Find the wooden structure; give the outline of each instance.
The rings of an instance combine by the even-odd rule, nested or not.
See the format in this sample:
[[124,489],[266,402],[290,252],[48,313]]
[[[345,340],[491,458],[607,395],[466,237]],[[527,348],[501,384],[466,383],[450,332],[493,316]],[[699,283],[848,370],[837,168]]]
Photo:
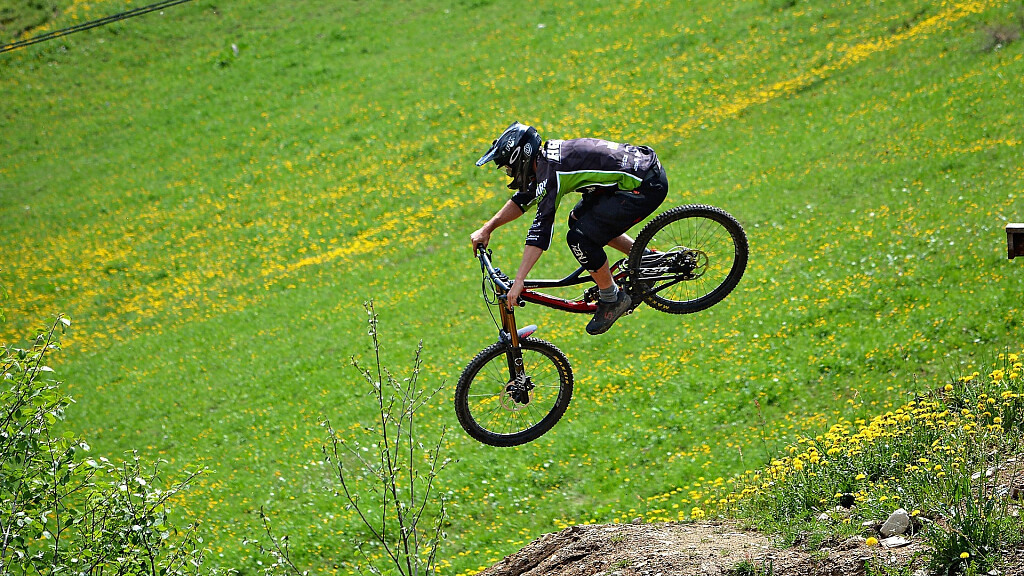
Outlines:
[[1024,223],[1011,223],[1006,225],[1007,242],[1008,250],[1008,258],[1012,259],[1016,257],[1024,257]]

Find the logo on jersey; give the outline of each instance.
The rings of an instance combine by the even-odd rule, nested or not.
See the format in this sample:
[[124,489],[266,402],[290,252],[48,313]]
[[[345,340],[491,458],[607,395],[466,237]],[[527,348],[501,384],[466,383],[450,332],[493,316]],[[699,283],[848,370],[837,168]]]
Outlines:
[[546,159],[552,162],[561,162],[560,156],[562,140],[550,140],[544,143],[543,155]]

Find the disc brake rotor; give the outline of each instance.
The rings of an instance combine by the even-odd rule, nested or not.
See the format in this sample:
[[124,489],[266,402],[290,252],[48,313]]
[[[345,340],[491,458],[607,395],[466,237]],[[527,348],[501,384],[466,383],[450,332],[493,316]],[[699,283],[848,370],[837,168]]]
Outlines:
[[688,280],[702,277],[707,270],[709,259],[705,252],[697,250],[690,250],[680,255],[678,259],[677,263],[684,272]]
[[681,275],[683,280],[691,280],[699,278],[707,271],[709,260],[708,255],[700,250],[677,246],[671,250],[643,257],[643,279],[652,278],[667,275]]
[[509,382],[502,391],[499,400],[501,407],[507,411],[516,412],[520,411],[526,408],[530,402],[529,391],[533,387],[528,377],[524,383],[513,381]]

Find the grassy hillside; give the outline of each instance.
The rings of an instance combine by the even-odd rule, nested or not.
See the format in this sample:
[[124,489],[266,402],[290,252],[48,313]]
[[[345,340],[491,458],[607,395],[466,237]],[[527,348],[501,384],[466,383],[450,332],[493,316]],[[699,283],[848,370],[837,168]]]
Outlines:
[[[60,367],[78,400],[68,423],[107,455],[133,448],[179,465],[203,463],[213,471],[182,505],[207,523],[217,562],[253,573],[258,557],[242,538],[257,531],[261,505],[291,537],[298,562],[324,573],[348,573],[355,523],[338,498],[324,492],[317,416],[362,423],[374,415],[349,358],[367,356],[363,301],[375,300],[388,364],[400,373],[422,338],[426,373],[446,389],[424,413],[426,438],[457,424],[449,398],[460,369],[496,335],[482,302],[467,235],[505,201],[504,178],[472,163],[512,119],[533,123],[549,139],[592,135],[655,146],[671,176],[670,205],[702,201],[727,209],[746,226],[752,261],[737,291],[721,304],[695,316],[673,317],[642,309],[601,338],[584,334],[585,318],[529,307],[518,314],[568,354],[576,373],[576,394],[564,421],[539,441],[511,451],[483,447],[455,430],[445,487],[456,499],[444,555],[453,574],[478,570],[530,539],[567,523],[612,521],[647,514],[648,498],[676,492],[680,510],[688,510],[687,492],[764,462],[788,439],[894,406],[995,351],[1019,347],[1024,269],[1006,258],[1003,225],[1024,218],[1023,43],[993,44],[997,32],[1018,26],[1021,3],[892,1],[869,3],[788,1],[643,3],[606,0],[535,6],[496,1],[196,2],[0,56],[0,222],[0,282],[8,292],[0,340],[15,341],[59,311],[76,322]],[[124,10],[121,1],[67,2],[50,29]],[[508,270],[517,262],[528,218],[496,233],[491,245]],[[538,275],[558,276],[573,260],[560,243],[540,262]]]

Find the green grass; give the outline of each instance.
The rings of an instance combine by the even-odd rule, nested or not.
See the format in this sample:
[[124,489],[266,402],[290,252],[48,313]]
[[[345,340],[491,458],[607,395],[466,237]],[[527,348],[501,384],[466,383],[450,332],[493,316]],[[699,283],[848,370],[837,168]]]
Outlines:
[[18,40],[20,36],[28,32],[39,29],[49,21],[57,12],[58,2],[54,0],[0,0],[0,45]]
[[[400,372],[423,338],[425,371],[447,388],[423,414],[425,437],[456,423],[449,396],[462,366],[497,335],[482,303],[467,236],[505,201],[504,178],[472,163],[511,119],[536,124],[544,137],[598,136],[654,145],[670,174],[669,205],[702,201],[724,208],[746,225],[752,252],[747,274],[730,298],[707,312],[675,318],[643,308],[602,338],[587,337],[583,318],[529,306],[518,317],[566,352],[576,372],[576,393],[565,419],[538,442],[512,450],[487,449],[455,431],[445,488],[454,494],[445,572],[473,572],[559,525],[675,515],[716,480],[761,465],[796,435],[825,430],[831,422],[882,413],[990,352],[1018,346],[1024,271],[1005,256],[1004,224],[1024,217],[1020,90],[1024,61],[1020,41],[987,51],[986,30],[1015,23],[1018,3],[826,2],[673,3],[585,2],[533,7],[503,2],[196,2],[0,56],[0,220],[0,282],[9,291],[0,339],[17,341],[58,311],[73,317],[75,329],[58,368],[78,400],[69,423],[106,454],[134,448],[177,464],[206,463],[213,473],[181,506],[204,519],[216,562],[253,574],[258,557],[242,538],[257,534],[261,505],[291,537],[297,561],[322,573],[348,572],[355,526],[338,498],[322,490],[317,416],[366,422],[374,412],[348,359],[369,353],[362,302],[375,299],[388,366]],[[496,233],[491,246],[507,270],[517,262],[528,217]],[[66,3],[55,28],[120,11],[124,3]],[[538,275],[558,276],[573,260],[558,243],[539,264]]]

